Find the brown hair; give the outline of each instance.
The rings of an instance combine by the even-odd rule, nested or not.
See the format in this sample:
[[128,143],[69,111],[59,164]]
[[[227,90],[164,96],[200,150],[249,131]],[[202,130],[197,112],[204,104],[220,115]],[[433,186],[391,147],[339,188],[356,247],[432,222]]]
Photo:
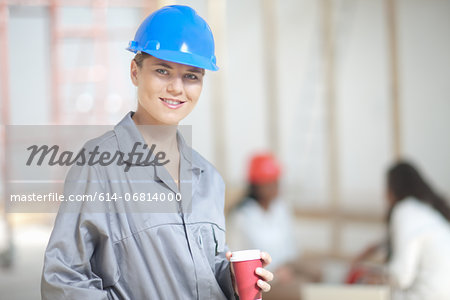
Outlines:
[[143,52],[139,51],[135,56],[133,59],[136,63],[139,68],[142,68],[143,64],[143,62],[146,58],[150,57],[150,54]]
[[413,197],[420,201],[428,204],[443,216],[446,220],[450,221],[450,207],[446,201],[446,200],[436,193],[421,175],[417,169],[411,163],[404,161],[400,161],[389,169],[387,173],[387,186],[394,198],[394,203],[388,212],[387,218],[389,231],[388,240],[388,251],[387,260],[389,261],[392,257],[391,230],[392,213],[395,206],[400,202],[409,197]]
[[387,175],[387,179],[388,188],[395,198],[395,203],[394,205],[408,197],[413,197],[422,202],[428,203],[446,219],[450,222],[450,208],[446,201],[437,194],[420,174],[418,170],[410,163],[405,161],[401,161],[390,168]]
[[[141,69],[143,65],[143,61],[147,58],[151,56],[150,54],[143,52],[139,51],[135,56],[133,59],[136,63],[137,66]],[[203,75],[205,74],[205,69],[202,68],[201,70]]]

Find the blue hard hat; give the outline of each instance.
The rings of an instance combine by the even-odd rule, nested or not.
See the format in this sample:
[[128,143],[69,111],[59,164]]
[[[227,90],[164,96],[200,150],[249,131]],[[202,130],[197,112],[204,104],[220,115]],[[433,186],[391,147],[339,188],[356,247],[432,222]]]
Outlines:
[[187,6],[176,5],[162,7],[150,15],[144,20],[136,32],[134,40],[129,42],[128,50],[135,53],[142,51],[163,60],[184,64],[215,71],[218,70],[216,63],[214,40],[211,30],[206,21],[197,14],[195,10]]

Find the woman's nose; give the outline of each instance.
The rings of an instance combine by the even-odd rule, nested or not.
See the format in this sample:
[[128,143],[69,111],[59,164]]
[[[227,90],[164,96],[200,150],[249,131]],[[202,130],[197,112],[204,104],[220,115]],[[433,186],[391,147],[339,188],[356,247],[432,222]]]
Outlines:
[[181,78],[177,76],[173,78],[172,78],[167,87],[168,92],[175,95],[181,94],[183,89],[183,83],[182,78]]

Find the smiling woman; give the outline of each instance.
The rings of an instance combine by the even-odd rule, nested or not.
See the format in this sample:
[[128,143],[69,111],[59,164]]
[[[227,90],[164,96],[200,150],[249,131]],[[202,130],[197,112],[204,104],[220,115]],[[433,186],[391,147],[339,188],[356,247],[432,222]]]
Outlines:
[[[85,144],[86,151],[106,153],[131,153],[136,144],[157,146],[141,150],[157,159],[157,153],[164,153],[167,164],[142,165],[135,154],[122,165],[74,164],[67,176],[64,187],[65,195],[91,196],[112,195],[118,200],[107,203],[62,203],[46,252],[42,280],[42,299],[235,299],[234,278],[229,262],[231,255],[225,242],[224,193],[224,182],[214,167],[186,144],[176,125],[194,109],[201,94],[205,69],[217,71],[213,36],[207,23],[190,7],[174,5],[162,8],[145,19],[127,49],[137,54],[130,65],[131,81],[137,89],[138,104],[135,112],[129,112],[113,130]],[[254,271],[260,278],[257,286],[268,292],[273,275],[265,269],[259,268]],[[271,256],[261,252],[262,267],[270,263]],[[145,202],[147,195],[157,195],[161,201]],[[180,201],[166,202],[161,199],[176,199],[181,194]],[[131,196],[143,201],[129,201]]]
[[131,69],[130,73],[133,84],[138,88],[138,108],[132,119],[138,124],[165,125],[176,125],[190,113],[197,103],[200,96],[203,84],[204,69],[172,62],[162,60],[148,54],[138,53],[131,63]]

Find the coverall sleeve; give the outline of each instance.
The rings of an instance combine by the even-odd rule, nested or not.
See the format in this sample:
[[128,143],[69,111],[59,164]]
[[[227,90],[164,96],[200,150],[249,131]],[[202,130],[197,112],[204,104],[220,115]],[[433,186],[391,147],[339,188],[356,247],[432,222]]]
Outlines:
[[[87,202],[63,202],[60,207],[50,239],[45,254],[41,285],[41,291],[42,299],[108,299],[105,288],[113,285],[118,277],[118,270],[109,233],[109,214],[105,212],[85,212]],[[103,190],[103,185],[97,172],[94,167],[82,166],[73,166],[67,175],[64,187],[64,194],[66,198],[70,195],[93,195]]]
[[224,251],[219,253],[216,257],[216,279],[225,295],[227,299],[236,299],[233,285],[231,275],[230,262],[227,260],[225,254],[230,249],[226,245]]

